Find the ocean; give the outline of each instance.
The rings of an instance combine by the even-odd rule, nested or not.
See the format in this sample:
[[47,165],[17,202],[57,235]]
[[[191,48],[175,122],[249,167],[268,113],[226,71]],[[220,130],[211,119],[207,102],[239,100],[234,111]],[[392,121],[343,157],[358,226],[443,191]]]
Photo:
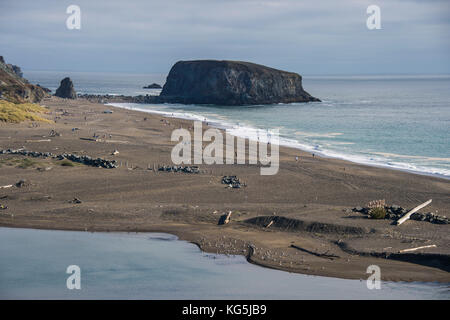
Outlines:
[[[0,228],[0,257],[0,299],[233,299],[388,299],[450,299],[449,284],[411,282],[407,283],[382,282],[380,289],[368,290],[366,279],[350,280],[297,274],[260,267],[248,263],[243,256],[231,256],[202,253],[198,247],[168,234],[146,233],[100,233],[4,228]],[[67,280],[71,274],[66,273],[68,266],[78,266],[80,271],[80,289],[68,289]]]
[[[213,106],[165,104],[161,105],[113,104],[121,107],[164,114],[170,116],[192,119],[205,120],[216,126],[229,129],[236,135],[246,135],[262,130],[279,129],[281,144],[324,156],[343,159],[358,163],[450,178],[450,75],[379,75],[375,76],[303,76],[303,88],[314,96],[320,98],[323,102],[243,106]],[[160,90],[146,90],[141,87],[154,82],[164,85],[166,74],[134,74],[30,71],[23,74],[33,83],[38,83],[55,91],[61,79],[66,76],[70,76],[78,93],[123,95],[159,94]]]

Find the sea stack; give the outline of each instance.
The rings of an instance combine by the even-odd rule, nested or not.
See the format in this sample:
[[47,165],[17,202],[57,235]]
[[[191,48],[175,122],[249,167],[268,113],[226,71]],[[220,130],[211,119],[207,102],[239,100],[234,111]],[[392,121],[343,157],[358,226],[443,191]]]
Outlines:
[[72,99],[76,99],[77,97],[76,90],[75,92],[74,86],[70,78],[68,77],[67,77],[62,80],[58,89],[56,90],[55,95],[56,96],[63,98]]
[[320,101],[302,89],[302,78],[298,73],[287,72],[248,62],[234,61],[200,60],[196,61],[178,61],[171,69],[159,98],[165,102],[192,104],[239,105],[269,104]]

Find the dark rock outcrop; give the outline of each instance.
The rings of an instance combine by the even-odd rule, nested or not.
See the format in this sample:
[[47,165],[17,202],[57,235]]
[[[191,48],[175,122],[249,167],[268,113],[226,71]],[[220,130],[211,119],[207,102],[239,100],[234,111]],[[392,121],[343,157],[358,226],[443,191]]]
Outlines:
[[13,103],[38,102],[48,94],[41,87],[31,84],[24,78],[20,67],[10,64],[6,64],[4,58],[0,55],[0,98],[4,99]]
[[37,84],[35,85],[41,88],[47,93],[51,93],[51,90],[47,88],[40,85],[41,84]]
[[159,98],[163,102],[190,104],[240,105],[285,103],[300,102],[320,101],[303,90],[301,76],[295,73],[283,71],[247,62],[231,61],[201,60],[197,61],[179,61],[171,69]]
[[76,99],[77,97],[76,90],[75,92],[74,86],[70,78],[66,77],[61,81],[60,85],[56,91],[54,95],[63,98],[72,99]]
[[146,89],[162,89],[162,86],[156,83],[153,83],[151,84],[142,88]]

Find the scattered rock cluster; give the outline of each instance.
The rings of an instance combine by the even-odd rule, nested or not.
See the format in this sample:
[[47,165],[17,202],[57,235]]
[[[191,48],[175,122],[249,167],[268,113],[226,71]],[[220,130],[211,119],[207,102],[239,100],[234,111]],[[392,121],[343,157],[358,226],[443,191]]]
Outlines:
[[45,157],[43,158],[50,157],[54,157],[54,155],[52,153],[48,152],[41,152],[29,151],[25,149],[3,149],[5,150],[0,150],[0,154],[14,154],[27,156],[34,157]]
[[[416,212],[411,215],[410,219],[418,221],[425,221],[436,224],[450,224],[450,219],[444,216],[440,216],[431,212],[426,213],[422,213]],[[409,210],[396,205],[386,206],[384,207],[386,211],[386,215],[385,219],[389,219],[395,221],[399,219],[409,211]],[[353,212],[358,212],[364,214],[369,214],[369,207],[357,207],[352,209]]]
[[118,166],[116,160],[108,160],[100,158],[94,158],[85,155],[81,156],[73,154],[68,154],[66,153],[58,155],[53,154],[49,152],[40,152],[30,151],[23,149],[16,149],[18,150],[10,149],[0,150],[0,154],[14,154],[35,157],[52,158],[60,160],[68,159],[68,160],[86,165],[98,167],[109,168],[117,168]]
[[222,180],[222,184],[225,184],[229,186],[227,187],[234,188],[240,188],[244,186],[245,186],[245,184],[240,182],[239,178],[238,178],[235,176],[223,176]]
[[158,171],[169,172],[175,172],[192,173],[196,174],[200,173],[198,166],[167,166],[165,165],[158,168]]
[[118,166],[116,160],[108,160],[100,158],[93,158],[89,156],[80,156],[73,154],[62,154],[55,157],[59,160],[62,160],[67,159],[71,161],[79,163],[96,167],[101,167],[109,169],[112,168],[117,168]]

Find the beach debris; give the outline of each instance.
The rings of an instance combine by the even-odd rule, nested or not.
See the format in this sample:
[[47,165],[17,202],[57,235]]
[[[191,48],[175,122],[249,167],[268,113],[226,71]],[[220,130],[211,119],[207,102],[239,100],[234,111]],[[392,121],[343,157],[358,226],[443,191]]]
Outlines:
[[411,248],[398,251],[400,252],[400,253],[416,251],[417,250],[429,248],[436,248],[437,246],[433,244],[433,245],[422,246],[414,248]]
[[31,185],[32,184],[28,181],[23,179],[20,180],[14,185],[18,188],[26,187]]
[[199,168],[198,166],[169,166],[163,165],[158,168],[158,171],[167,172],[179,172],[192,174],[196,174],[200,173]]
[[26,140],[27,143],[40,142],[51,142],[51,139],[42,139],[38,140]]
[[6,205],[0,204],[0,210],[6,210],[8,207]]
[[432,199],[431,199],[427,201],[414,208],[410,211],[404,215],[404,216],[397,220],[397,225],[400,225],[411,217],[412,214],[426,206],[432,202]]
[[54,167],[48,166],[50,167],[41,168],[43,167],[38,167],[37,170],[42,172],[43,171],[48,171],[52,169]]
[[271,220],[267,226],[264,228],[269,228],[271,225],[272,227],[272,225],[274,222],[274,220]]
[[335,258],[339,258],[339,256],[333,254],[329,254],[327,250],[325,253],[320,253],[311,251],[293,244],[291,244],[290,247],[294,248],[301,251],[315,256],[324,258],[332,260]]
[[0,186],[0,189],[5,189],[13,187],[13,185],[3,185],[5,186]]
[[[429,222],[435,224],[450,224],[450,219],[445,216],[440,216],[433,212],[423,213],[415,212],[410,215],[409,219],[418,221],[422,221]],[[408,213],[408,210],[400,206],[396,205],[392,205],[390,206],[385,206],[386,214],[385,219],[397,221]],[[364,207],[356,207],[351,210],[354,212],[358,212],[367,215],[369,214],[369,207],[362,208]]]
[[111,155],[115,155],[119,154],[119,151],[118,150],[114,150],[111,154]]
[[26,156],[36,157],[51,158],[59,160],[63,160],[66,159],[74,162],[96,167],[108,168],[117,168],[118,166],[116,160],[108,160],[100,158],[93,158],[87,155],[81,156],[73,154],[67,153],[56,155],[52,153],[48,152],[38,152],[30,151],[23,149],[19,149],[15,150],[11,149],[5,150],[0,150],[0,154],[14,154]]
[[49,134],[48,136],[50,137],[54,137],[61,136],[61,134],[56,131],[52,129]]
[[229,211],[228,214],[225,214],[220,217],[218,223],[218,225],[222,225],[227,224],[230,222],[231,218],[232,211]]
[[111,110],[106,110],[102,112],[105,114],[111,114],[114,112]]
[[240,188],[246,185],[239,180],[240,179],[235,176],[223,176],[221,182],[223,183],[221,184],[225,184],[230,188]]
[[75,199],[69,201],[69,203],[71,203],[78,204],[83,202],[79,199],[77,198],[73,198]]

